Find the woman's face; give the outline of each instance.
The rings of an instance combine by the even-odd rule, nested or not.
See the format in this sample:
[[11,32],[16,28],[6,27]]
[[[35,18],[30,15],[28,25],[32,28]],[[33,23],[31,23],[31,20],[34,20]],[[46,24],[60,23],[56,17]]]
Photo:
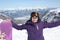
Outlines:
[[34,22],[34,23],[38,21],[38,17],[37,16],[33,16],[35,17],[32,17],[32,22]]

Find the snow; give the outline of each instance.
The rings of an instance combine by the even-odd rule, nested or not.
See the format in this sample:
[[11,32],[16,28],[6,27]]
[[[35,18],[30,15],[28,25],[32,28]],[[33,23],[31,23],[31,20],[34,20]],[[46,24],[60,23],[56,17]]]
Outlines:
[[[50,22],[54,21],[54,16],[55,17],[59,17],[60,17],[59,12],[60,12],[60,8],[56,8],[56,9],[49,10],[48,14],[47,12],[45,16],[44,14],[44,18],[43,16],[42,20],[47,20],[45,21]],[[58,18],[57,19],[57,20],[56,19],[56,18],[55,19],[56,21],[58,21]],[[59,19],[60,19],[60,18],[59,18]]]
[[29,19],[30,16],[28,16],[30,15],[26,16],[14,18],[16,20],[22,20]]
[[[47,28],[43,30],[43,33],[45,40],[60,40],[60,26],[53,28]],[[27,40],[28,39],[28,35],[26,30],[17,30],[13,28],[12,39],[13,40]]]
[[0,7],[0,10],[15,10],[19,9],[20,10],[31,9],[36,9],[40,8],[41,9],[45,9],[47,7],[20,7],[16,8],[3,8],[1,9]]
[[50,28],[44,29],[43,33],[44,32],[43,34],[45,39],[46,40],[60,40],[60,26],[54,28]]
[[4,20],[0,19],[0,23]]
[[26,30],[17,30],[13,28],[12,33],[12,40],[27,40],[28,35]]
[[60,12],[60,8],[55,8],[57,9],[50,10],[50,12],[57,11],[55,12]]

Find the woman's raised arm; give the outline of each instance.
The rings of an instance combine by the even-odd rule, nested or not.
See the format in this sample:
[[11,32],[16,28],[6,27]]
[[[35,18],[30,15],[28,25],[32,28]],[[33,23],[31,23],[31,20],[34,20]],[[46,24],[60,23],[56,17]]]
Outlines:
[[60,25],[60,21],[55,21],[57,22],[53,22],[47,23],[49,22],[44,22],[44,28],[50,28],[55,27]]
[[28,27],[24,24],[22,25],[18,25],[12,21],[11,22],[13,27],[17,29],[18,30],[26,29]]

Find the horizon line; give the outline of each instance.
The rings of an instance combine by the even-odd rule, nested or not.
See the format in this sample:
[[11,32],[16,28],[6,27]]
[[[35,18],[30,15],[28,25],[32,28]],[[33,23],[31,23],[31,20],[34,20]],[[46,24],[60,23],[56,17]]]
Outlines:
[[18,10],[23,9],[21,10],[28,9],[39,9],[37,8],[43,9],[47,7],[19,7],[17,8],[0,8],[0,10],[11,10],[20,9]]
[[[49,7],[20,7],[18,8],[0,8],[0,10],[18,10],[16,9],[20,10],[29,9],[45,9]],[[56,8],[60,8],[60,7],[56,7]]]

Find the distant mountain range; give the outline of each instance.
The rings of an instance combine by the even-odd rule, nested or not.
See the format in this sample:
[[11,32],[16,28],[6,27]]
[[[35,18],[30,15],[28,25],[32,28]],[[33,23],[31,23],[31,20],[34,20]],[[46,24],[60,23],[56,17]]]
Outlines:
[[[22,9],[16,9],[16,10],[0,10],[0,14],[5,14],[2,16],[7,15],[5,17],[7,16],[16,21],[17,24],[18,22],[21,23],[25,22],[27,20],[30,18],[30,14],[31,14],[31,12],[34,12],[35,11],[35,12],[38,12],[40,14],[40,18],[42,19],[42,21],[52,22],[52,21],[57,21],[57,20],[60,20],[60,8],[46,8],[46,9],[40,9],[39,7],[38,9],[23,9],[23,10]],[[17,20],[20,20],[17,22]],[[22,20],[23,22],[21,22]],[[19,21],[20,21],[20,22]]]

